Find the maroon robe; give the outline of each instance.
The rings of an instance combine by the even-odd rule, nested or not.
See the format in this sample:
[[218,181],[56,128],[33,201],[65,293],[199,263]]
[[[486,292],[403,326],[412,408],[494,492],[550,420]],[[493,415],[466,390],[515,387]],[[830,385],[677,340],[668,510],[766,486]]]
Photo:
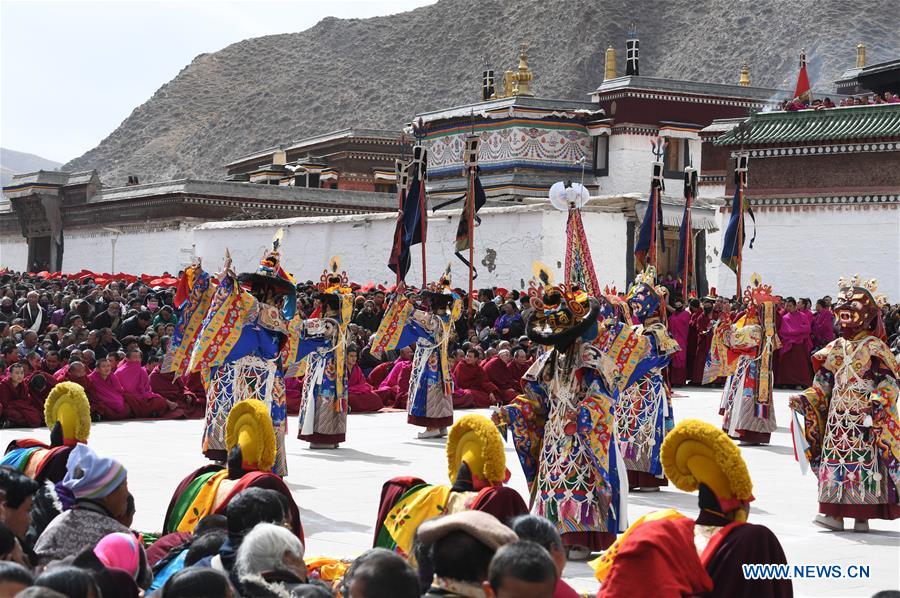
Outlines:
[[[734,523],[702,512],[696,523],[687,517],[663,519],[645,522],[633,530],[619,547],[611,568],[598,594],[598,598],[632,598],[636,596],[742,596],[758,598],[787,598],[793,595],[791,581],[766,579],[756,580],[744,579],[742,564],[787,564],[785,554],[775,535],[766,527],[749,523]],[[717,526],[721,528],[710,540],[702,555],[698,555],[694,540],[694,527],[698,524]]]
[[369,413],[376,412],[381,409],[384,405],[380,397],[366,380],[361,368],[355,363],[348,377],[348,400],[350,409],[350,413]]
[[687,378],[687,353],[688,337],[690,328],[691,314],[683,309],[682,311],[674,313],[668,318],[668,328],[671,335],[678,343],[679,347],[678,351],[672,355],[669,366],[669,381],[671,386],[682,386],[686,384]]
[[393,407],[399,409],[406,409],[412,368],[412,361],[408,360],[398,359],[393,363],[389,373],[380,384],[375,392],[378,394],[382,401],[383,405]]
[[797,311],[790,313],[785,311],[781,316],[778,328],[778,334],[782,344],[776,355],[774,371],[774,383],[778,386],[798,386],[804,388],[812,386],[813,373],[810,355],[813,347],[811,334],[812,326],[812,317],[803,312]]
[[293,415],[299,414],[302,401],[302,389],[303,377],[290,377],[284,378],[286,404],[288,414]]
[[703,376],[706,361],[712,342],[712,331],[709,329],[712,322],[712,317],[701,310],[691,318],[690,328],[696,336],[696,340],[690,381],[697,385],[702,384]]
[[[455,409],[472,408],[486,408],[491,406],[501,399],[501,394],[498,388],[490,380],[481,365],[477,363],[470,365],[464,360],[459,360],[453,370],[453,376],[455,383],[455,388],[453,394],[453,405]],[[494,394],[494,400],[489,396]]]
[[507,364],[511,376],[517,381],[516,391],[519,395],[524,390],[523,381],[523,377],[533,363],[530,359],[521,364],[514,359]]
[[38,404],[32,398],[24,381],[17,386],[13,385],[8,375],[0,380],[0,411],[4,420],[8,422],[13,427],[22,427],[35,428],[42,426],[43,416]]
[[520,391],[519,380],[509,368],[507,364],[498,356],[494,356],[485,362],[483,368],[489,379],[500,391],[499,399],[505,405],[514,399]]
[[121,385],[124,391],[124,396],[129,408],[136,418],[154,418],[169,419],[184,418],[184,413],[179,409],[169,410],[166,400],[160,395],[152,390],[149,379],[149,375],[139,362],[122,361],[114,375]]
[[206,409],[205,400],[205,395],[198,396],[188,389],[181,377],[171,373],[162,373],[157,365],[149,375],[149,379],[152,391],[169,401],[175,402],[184,413],[187,418],[196,419],[204,417]]

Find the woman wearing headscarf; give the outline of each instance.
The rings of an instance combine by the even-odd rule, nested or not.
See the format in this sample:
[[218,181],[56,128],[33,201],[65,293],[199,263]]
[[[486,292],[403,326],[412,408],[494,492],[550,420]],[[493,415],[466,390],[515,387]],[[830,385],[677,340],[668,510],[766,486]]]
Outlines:
[[[94,548],[106,535],[114,533],[132,534],[130,530],[120,522],[127,519],[129,508],[127,474],[125,467],[116,460],[100,456],[85,444],[77,444],[72,450],[68,458],[66,475],[60,485],[63,503],[69,507],[51,522],[40,536],[34,548],[40,566],[77,554],[86,548]],[[141,572],[142,579],[152,579],[152,574],[144,561],[145,570]]]

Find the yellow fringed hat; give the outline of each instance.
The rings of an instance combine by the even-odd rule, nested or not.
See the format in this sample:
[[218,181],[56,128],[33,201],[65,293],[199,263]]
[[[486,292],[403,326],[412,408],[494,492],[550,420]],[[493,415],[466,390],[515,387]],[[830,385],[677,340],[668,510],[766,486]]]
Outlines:
[[226,421],[225,440],[226,450],[230,452],[235,446],[240,446],[243,460],[242,468],[247,471],[257,470],[264,472],[270,471],[275,463],[276,441],[272,420],[268,409],[262,401],[254,399],[248,399],[235,404],[232,408]]
[[502,438],[496,426],[486,417],[476,414],[468,414],[457,421],[450,430],[447,443],[448,475],[451,483],[455,483],[459,468],[463,462],[467,464],[472,474],[493,484],[503,482],[506,478],[506,460]]
[[73,382],[61,382],[52,389],[45,402],[44,409],[44,417],[48,428],[52,430],[58,421],[62,429],[63,445],[72,446],[78,443],[86,443],[89,437],[91,425],[90,406],[87,396],[82,386]]
[[689,419],[680,422],[665,436],[660,455],[664,473],[680,490],[687,492],[696,492],[702,483],[714,493],[724,511],[729,512],[743,508],[746,517],[746,504],[753,500],[751,479],[739,449],[723,431],[701,420]]

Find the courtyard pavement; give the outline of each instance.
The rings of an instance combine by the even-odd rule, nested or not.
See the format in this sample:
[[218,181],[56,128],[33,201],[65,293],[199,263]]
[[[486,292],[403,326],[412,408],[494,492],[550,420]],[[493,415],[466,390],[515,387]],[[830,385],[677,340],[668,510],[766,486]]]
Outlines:
[[[414,427],[407,425],[405,413],[397,412],[349,416],[348,442],[337,451],[313,451],[296,438],[297,417],[290,418],[287,445],[289,475],[286,480],[300,508],[307,541],[307,556],[323,555],[352,558],[372,545],[377,506],[383,482],[396,475],[415,475],[433,483],[448,483],[444,441],[416,440]],[[900,588],[900,521],[872,521],[869,534],[827,532],[810,523],[816,512],[816,483],[811,473],[803,476],[793,457],[787,406],[788,391],[775,391],[775,402],[778,425],[770,446],[741,448],[754,482],[754,496],[750,521],[767,526],[777,534],[790,564],[861,565],[869,567],[869,578],[799,579],[794,581],[795,596],[870,596],[880,590]],[[136,499],[135,529],[146,531],[160,531],[171,494],[184,475],[206,463],[200,452],[201,420],[184,421],[137,421],[94,424],[89,443],[98,452],[119,458],[129,470],[129,486]],[[712,388],[680,389],[674,401],[675,419],[697,418],[721,425],[717,410],[721,390]],[[674,507],[689,515],[697,513],[696,495],[686,494],[670,486],[657,493],[629,495],[629,515],[631,519],[653,510]],[[586,563],[568,564],[564,575],[577,590],[593,595],[599,587]],[[526,484],[513,450],[507,446],[507,462],[512,475],[510,485],[527,498]],[[5,447],[13,438],[32,437],[48,440],[48,430],[0,430],[0,447]]]

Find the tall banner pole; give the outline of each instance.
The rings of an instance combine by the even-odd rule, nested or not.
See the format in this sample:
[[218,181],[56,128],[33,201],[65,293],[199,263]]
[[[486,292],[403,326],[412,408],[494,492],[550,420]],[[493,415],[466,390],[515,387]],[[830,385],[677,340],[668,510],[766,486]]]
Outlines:
[[420,215],[420,223],[422,234],[421,252],[422,268],[422,289],[426,289],[427,283],[426,250],[426,213],[427,205],[425,193],[425,158],[423,155],[423,162],[419,165],[420,171],[419,183],[420,185],[420,205],[419,209]]
[[749,156],[746,152],[737,156],[737,167],[736,169],[739,200],[739,212],[737,242],[738,242],[736,272],[736,297],[740,298],[742,291],[742,269],[744,237],[745,192],[747,180]]
[[480,144],[480,137],[475,135],[467,136],[464,160],[467,171],[467,189],[465,206],[467,223],[467,231],[469,250],[468,295],[467,312],[470,325],[474,316],[474,301],[473,297],[474,287],[474,226],[475,204],[475,178],[477,170],[478,153]]

